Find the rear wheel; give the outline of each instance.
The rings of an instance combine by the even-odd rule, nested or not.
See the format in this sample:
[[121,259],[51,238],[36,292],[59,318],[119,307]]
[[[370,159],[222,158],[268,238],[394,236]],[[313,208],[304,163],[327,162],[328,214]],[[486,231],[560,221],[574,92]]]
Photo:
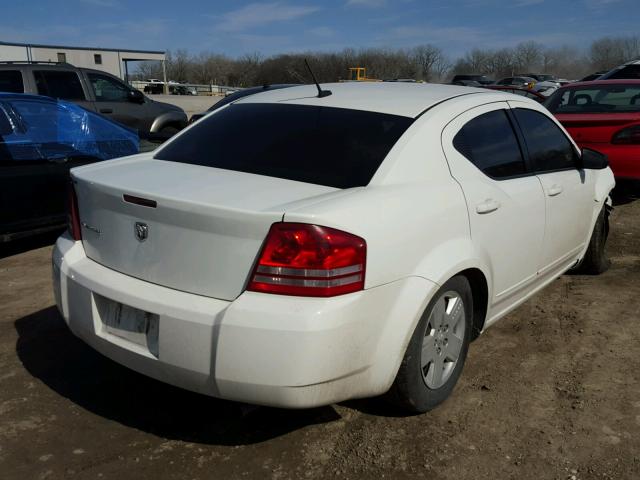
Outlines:
[[451,393],[460,375],[466,358],[472,327],[473,300],[469,281],[464,276],[456,276],[448,281],[440,288],[427,307],[413,334],[394,383],[388,395],[391,401],[402,408],[415,413],[422,413],[432,409],[444,401]]
[[607,205],[601,211],[595,224],[587,250],[584,257],[578,266],[573,270],[577,273],[596,275],[605,272],[610,267],[610,262],[606,254],[605,248],[609,230],[608,215]]

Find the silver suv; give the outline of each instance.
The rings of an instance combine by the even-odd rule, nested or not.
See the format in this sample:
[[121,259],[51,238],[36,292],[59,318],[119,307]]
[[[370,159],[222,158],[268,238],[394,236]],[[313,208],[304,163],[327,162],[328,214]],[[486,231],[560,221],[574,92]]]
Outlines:
[[180,108],[170,104],[155,101],[147,97],[141,92],[127,85],[117,77],[102,71],[84,68],[78,68],[66,63],[36,62],[0,62],[0,91],[6,92],[38,94],[71,101],[89,110],[97,112],[138,131],[141,138],[166,139],[187,125],[187,114]]

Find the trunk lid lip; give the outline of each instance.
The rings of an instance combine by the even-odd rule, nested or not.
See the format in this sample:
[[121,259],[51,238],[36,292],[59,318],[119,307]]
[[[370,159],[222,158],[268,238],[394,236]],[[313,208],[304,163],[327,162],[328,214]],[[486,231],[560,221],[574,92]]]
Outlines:
[[[196,207],[205,208],[221,206],[226,210],[242,213],[250,212],[277,213],[282,216],[287,208],[300,202],[304,204],[322,202],[324,199],[363,188],[344,189],[251,173],[154,159],[146,154],[144,156],[126,157],[115,162],[111,161],[101,163],[111,163],[96,169],[81,167],[71,170],[72,182],[80,181],[89,183],[92,187],[105,191],[116,189],[120,191],[120,201],[133,207],[140,207],[126,201],[121,197],[125,194],[158,202],[157,208],[165,203],[189,205]],[[245,184],[252,187],[251,197],[243,196],[246,202],[232,201],[228,198],[224,198],[224,205],[217,205],[221,198],[215,198],[215,194],[206,195],[201,192],[184,193],[178,186],[164,189],[155,185],[147,186],[126,179],[120,180],[105,175],[109,170],[129,167],[138,168],[138,163],[140,167],[149,166],[152,173],[159,170],[151,168],[163,164],[169,170],[183,170],[189,181],[207,174],[213,178],[219,176],[234,180],[239,185]],[[272,198],[263,201],[259,200],[261,183],[265,194]],[[216,187],[221,185],[212,185],[212,191]]]
[[580,114],[559,114],[555,116],[567,130],[577,143],[581,145],[588,143],[593,144],[610,144],[612,139],[616,132],[633,125],[640,125],[640,112],[634,113],[626,113]]
[[585,126],[591,126],[595,127],[599,126],[621,124],[636,122],[640,122],[640,111],[638,112],[602,113],[569,113],[555,114],[555,116],[564,126],[565,124],[580,123],[585,124]]

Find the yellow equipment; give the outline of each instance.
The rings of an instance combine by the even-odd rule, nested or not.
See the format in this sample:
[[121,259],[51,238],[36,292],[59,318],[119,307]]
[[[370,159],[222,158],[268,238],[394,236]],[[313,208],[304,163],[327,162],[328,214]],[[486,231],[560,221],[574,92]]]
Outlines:
[[362,67],[349,67],[349,81],[380,81],[382,80],[371,78],[366,77],[366,68]]

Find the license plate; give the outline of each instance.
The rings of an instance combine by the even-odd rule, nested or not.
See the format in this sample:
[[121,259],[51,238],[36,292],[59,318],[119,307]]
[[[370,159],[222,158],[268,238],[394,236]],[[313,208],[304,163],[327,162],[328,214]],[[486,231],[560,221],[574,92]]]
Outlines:
[[156,327],[152,323],[157,323],[154,315],[150,313],[112,301],[109,310],[104,319],[104,326],[106,331],[111,334],[125,339],[137,344],[147,346],[147,333],[150,327]]

